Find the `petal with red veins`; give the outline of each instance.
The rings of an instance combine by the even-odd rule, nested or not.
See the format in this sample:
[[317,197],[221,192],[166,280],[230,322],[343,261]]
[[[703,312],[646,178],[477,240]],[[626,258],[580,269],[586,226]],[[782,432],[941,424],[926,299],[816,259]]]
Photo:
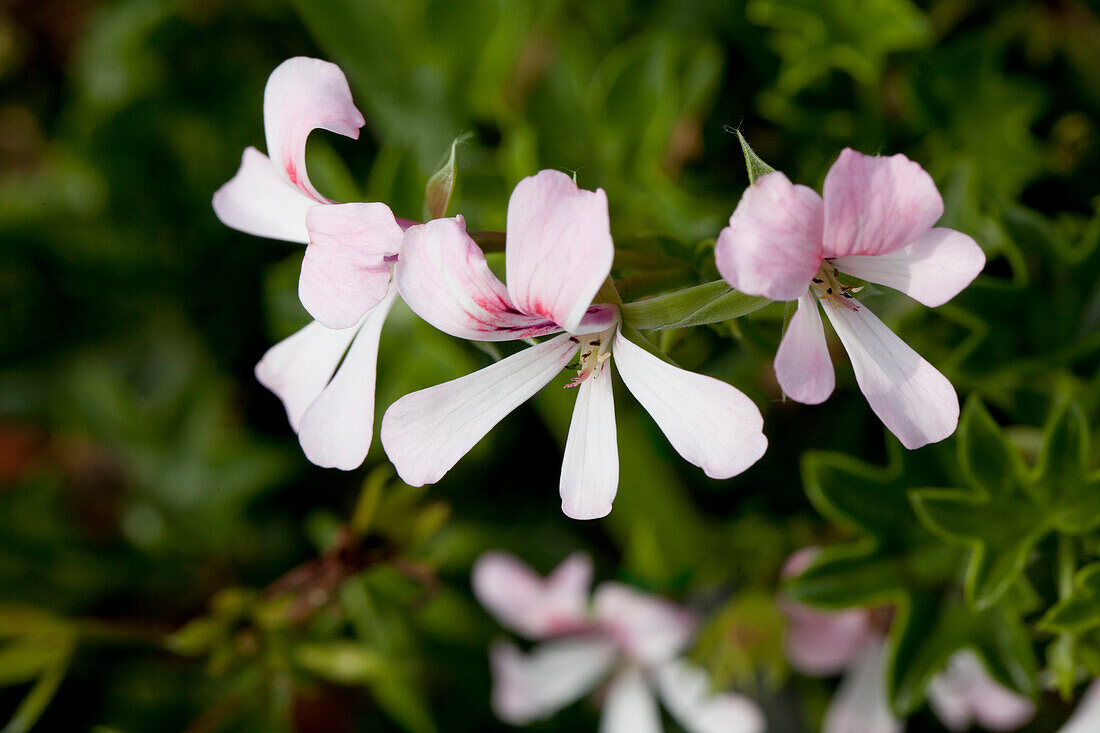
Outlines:
[[612,502],[617,490],[619,473],[616,427],[610,369],[605,365],[599,372],[584,380],[577,389],[577,395],[564,452],[560,484],[563,513],[574,519],[593,519],[605,516],[611,511]]
[[663,598],[640,592],[628,586],[615,582],[605,582],[596,589],[593,599],[594,615],[605,630],[618,641],[630,656],[643,665],[653,665],[662,663],[680,655],[695,633],[697,619],[690,611]]
[[436,220],[410,228],[406,231],[394,277],[404,300],[416,314],[438,329],[456,337],[484,341],[516,340],[561,331],[560,326],[547,318],[521,313],[512,302],[505,287],[490,270],[483,253],[466,231],[463,217]]
[[514,725],[525,725],[549,717],[576,700],[597,685],[610,669],[617,656],[617,650],[613,642],[598,637],[547,642],[525,655],[510,642],[500,641],[494,643],[490,650],[493,683],[491,697],[493,710],[501,720]]
[[579,189],[570,177],[558,171],[546,170],[521,181],[513,190],[507,209],[506,275],[510,298],[522,312],[540,316],[553,321],[566,331],[575,332],[597,292],[610,273],[614,250],[610,230],[607,197],[603,190],[590,191]]
[[661,733],[662,729],[660,711],[640,669],[631,666],[618,673],[610,684],[604,703],[598,733]]
[[745,191],[730,219],[729,226],[721,230],[715,246],[716,264],[720,274],[732,287],[742,292],[781,301],[794,300],[806,291],[822,260],[822,231],[823,213],[821,197],[809,187],[793,184],[779,171],[761,177]]
[[389,294],[367,313],[347,353],[331,381],[303,415],[299,429],[299,440],[306,457],[317,466],[350,470],[361,466],[370,448],[373,432],[377,354],[382,326],[396,298],[396,290],[391,288]]
[[944,210],[943,201],[930,175],[918,164],[900,154],[889,157],[868,156],[846,148],[828,172],[824,185],[824,256],[828,258],[855,255],[883,255],[901,249],[926,234],[941,217]]
[[676,450],[685,460],[700,467],[710,478],[728,478],[745,470],[763,456],[768,442],[762,431],[763,421],[759,410],[749,398],[732,386],[714,378],[689,372],[664,362],[628,340],[618,330],[613,347],[613,359],[625,385],[651,416]]
[[835,386],[835,375],[816,298],[807,292],[799,297],[797,311],[790,321],[775,356],[774,366],[778,383],[789,398],[804,404],[819,404],[828,398]]
[[822,300],[827,315],[850,358],[858,385],[875,413],[906,448],[913,449],[942,440],[953,433],[958,423],[959,409],[957,394],[948,379],[914,351],[864,306],[851,299],[841,304],[831,299]]
[[414,486],[437,482],[503,418],[553,379],[564,367],[578,348],[568,335],[562,335],[526,349],[464,377],[404,396],[391,405],[383,418],[381,437],[384,449],[404,482]]
[[268,155],[288,181],[310,197],[321,203],[329,202],[311,184],[305,169],[305,154],[307,137],[313,129],[322,129],[356,139],[365,120],[354,104],[346,77],[337,65],[322,60],[304,57],[296,57],[284,61],[269,76],[264,95],[263,109]]
[[705,671],[681,658],[660,666],[655,673],[655,679],[661,698],[672,715],[688,733],[764,733],[766,720],[757,704],[747,697],[734,693],[716,693],[712,690],[710,678]]
[[316,319],[331,328],[337,329],[352,326],[369,310],[382,300],[388,292],[392,267],[384,258],[398,253],[404,234],[389,208],[383,203],[352,203],[348,204],[313,207],[307,214],[306,223],[310,239],[302,265],[299,283],[299,297],[306,310]]
[[592,576],[592,563],[590,558],[582,553],[575,553],[565,560],[545,579],[537,575],[530,566],[505,552],[487,552],[477,559],[472,572],[472,585],[476,598],[503,626],[530,639],[535,640],[585,629],[590,625],[587,614],[588,597]]
[[306,226],[307,211],[318,203],[286,182],[269,159],[255,148],[250,147],[245,149],[238,172],[213,195],[212,204],[215,213],[221,222],[232,228],[252,235],[308,244],[309,236]]
[[877,256],[860,255],[834,258],[831,263],[838,269],[867,281],[887,286],[903,292],[926,306],[937,307],[949,301],[974,280],[984,267],[986,259],[981,247],[968,235],[946,228],[933,228],[914,242],[897,251]]

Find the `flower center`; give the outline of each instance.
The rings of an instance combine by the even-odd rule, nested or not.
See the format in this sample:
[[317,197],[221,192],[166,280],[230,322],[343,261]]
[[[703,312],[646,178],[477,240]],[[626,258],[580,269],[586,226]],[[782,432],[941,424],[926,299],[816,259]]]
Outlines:
[[599,334],[576,337],[570,337],[571,341],[580,345],[577,367],[578,373],[564,388],[570,388],[577,387],[590,377],[595,379],[602,370],[604,363],[611,357],[610,346],[611,337],[607,331]]
[[824,260],[819,270],[812,280],[811,289],[815,296],[820,300],[831,300],[836,304],[854,311],[858,311],[860,306],[854,299],[852,293],[862,290],[862,286],[852,286],[842,284],[839,279],[839,272],[828,260]]

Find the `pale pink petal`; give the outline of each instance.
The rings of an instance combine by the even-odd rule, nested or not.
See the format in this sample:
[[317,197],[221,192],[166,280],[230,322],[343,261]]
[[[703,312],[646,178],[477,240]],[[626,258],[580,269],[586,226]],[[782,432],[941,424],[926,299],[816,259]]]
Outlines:
[[1066,723],[1057,733],[1094,733],[1100,729],[1100,680],[1094,680],[1089,686],[1070,719]]
[[547,642],[526,655],[509,642],[499,641],[491,645],[490,656],[493,676],[492,705],[494,712],[501,720],[514,725],[524,725],[547,718],[581,697],[585,693],[595,687],[608,672],[617,655],[617,650],[611,641],[595,638]]
[[327,326],[335,329],[351,327],[388,293],[392,267],[384,258],[397,254],[404,234],[389,208],[382,203],[353,203],[340,205],[314,206],[306,216],[306,225],[311,239],[303,260],[299,283],[299,297],[302,304],[313,317]]
[[705,671],[681,658],[662,665],[655,672],[657,687],[665,706],[688,733],[762,733],[765,729],[765,720],[761,710],[750,698],[734,693],[717,694],[713,691],[710,678]]
[[269,76],[264,95],[264,122],[268,154],[286,180],[317,201],[323,203],[329,202],[317,192],[306,175],[305,160],[306,140],[312,130],[321,128],[356,140],[365,120],[353,103],[349,86],[343,72],[334,64],[314,58],[296,57],[284,61]]
[[631,665],[617,674],[610,684],[604,702],[598,733],[661,733],[662,729],[660,711],[640,669]]
[[496,424],[560,373],[578,348],[569,335],[562,335],[531,347],[467,376],[404,396],[390,407],[383,418],[381,437],[384,448],[404,482],[414,486],[437,482]]
[[1035,706],[1030,700],[1007,689],[995,682],[988,674],[978,656],[970,650],[964,650],[953,655],[944,671],[931,680],[928,690],[928,699],[930,706],[947,728],[953,731],[964,731],[976,722],[987,729],[997,731],[1015,730],[1028,722],[1035,713]]
[[[851,359],[857,382],[874,412],[907,449],[913,449],[942,440],[953,433],[958,423],[959,407],[956,391],[947,379],[899,338],[864,306],[851,299],[841,304],[831,299],[821,301],[833,326]],[[856,311],[846,305],[857,306]]]
[[837,257],[831,260],[837,269],[867,281],[885,285],[900,291],[929,307],[937,307],[947,302],[973,281],[984,267],[986,259],[981,247],[968,235],[946,228],[933,228],[911,244],[899,250],[882,255]]
[[619,470],[616,429],[610,368],[605,365],[598,373],[587,379],[579,386],[564,453],[560,485],[563,513],[574,519],[593,519],[605,516],[611,511],[613,499],[617,491]]
[[512,302],[505,287],[490,270],[481,250],[466,232],[464,219],[460,217],[439,219],[407,229],[394,276],[403,298],[414,312],[438,329],[460,338],[485,341],[515,340],[561,331],[560,326],[547,318],[521,313]]
[[396,289],[391,288],[389,294],[367,313],[343,361],[330,382],[303,415],[298,432],[300,443],[307,458],[314,464],[322,467],[349,470],[356,468],[362,464],[370,448],[373,432],[377,352],[382,326],[397,296]]
[[317,399],[328,384],[351,342],[359,331],[358,326],[341,330],[331,330],[314,321],[269,349],[254,369],[259,382],[278,396],[283,403],[292,429],[298,433],[300,422],[307,409]]
[[512,300],[522,312],[550,319],[566,331],[575,332],[597,292],[610,273],[614,250],[610,230],[607,197],[603,190],[589,191],[579,189],[570,177],[558,171],[544,170],[534,176],[526,178],[516,186],[510,198],[507,214],[506,277]]
[[921,166],[900,154],[889,157],[868,156],[846,148],[828,172],[824,185],[824,256],[829,258],[853,255],[884,255],[909,245],[925,234],[942,216],[944,208],[942,199],[931,177]]
[[757,461],[766,452],[767,440],[762,431],[762,417],[756,405],[739,390],[720,380],[690,372],[668,364],[626,339],[619,331],[616,335],[613,350],[613,359],[626,386],[648,412],[676,450],[685,460],[700,467],[710,478],[728,478],[743,471]]
[[617,582],[605,582],[597,588],[593,598],[594,614],[606,632],[618,641],[629,656],[645,666],[660,664],[680,655],[688,644],[696,629],[697,618],[690,611],[663,598],[641,592]]
[[476,598],[503,626],[530,639],[538,639],[582,630],[590,626],[587,612],[588,598],[592,575],[592,564],[590,558],[582,553],[575,553],[564,561],[545,580],[537,575],[527,564],[505,552],[487,552],[477,559],[472,572],[472,585]]
[[249,147],[244,152],[239,170],[231,179],[215,192],[212,201],[213,210],[221,222],[230,227],[252,235],[307,244],[309,237],[306,225],[307,211],[318,203],[287,183],[269,159],[255,148]]
[[805,404],[819,404],[829,397],[835,386],[835,375],[826,340],[816,298],[808,291],[799,297],[797,311],[791,319],[775,356],[774,364],[777,380],[786,395],[795,401]]
[[846,674],[826,711],[822,726],[822,733],[900,733],[904,724],[894,716],[887,700],[885,682],[885,649],[879,645],[871,645],[864,650],[854,667]]
[[792,184],[781,172],[773,172],[760,178],[745,191],[730,219],[729,226],[721,230],[715,246],[716,264],[720,274],[732,287],[742,292],[781,301],[793,300],[805,292],[822,262],[822,201],[816,192],[805,186]]

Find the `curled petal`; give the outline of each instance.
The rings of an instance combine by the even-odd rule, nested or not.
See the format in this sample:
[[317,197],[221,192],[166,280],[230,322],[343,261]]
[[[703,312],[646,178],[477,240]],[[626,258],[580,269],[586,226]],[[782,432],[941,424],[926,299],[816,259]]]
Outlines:
[[846,148],[828,172],[824,185],[824,256],[829,258],[853,255],[883,255],[903,248],[927,233],[943,214],[943,201],[931,177],[920,165],[899,154],[889,157],[868,156]]
[[815,191],[805,186],[792,184],[781,172],[773,172],[760,178],[746,190],[731,217],[729,225],[721,231],[715,246],[716,265],[723,278],[739,291],[780,301],[794,300],[806,291],[822,260],[822,201]]
[[688,610],[660,597],[642,593],[628,586],[614,582],[605,582],[598,587],[593,598],[594,612],[602,627],[614,638],[633,659],[646,666],[663,663],[679,655],[688,644],[696,629],[696,617]]
[[299,297],[303,305],[312,316],[330,328],[345,328],[353,325],[386,296],[391,281],[391,266],[384,258],[397,254],[404,234],[389,208],[382,203],[353,203],[340,205],[316,206],[308,212],[306,221],[310,242],[303,260],[299,284]]
[[933,228],[914,242],[899,250],[884,255],[839,257],[832,260],[833,265],[842,271],[868,281],[888,286],[902,292],[929,307],[937,307],[947,302],[973,281],[984,267],[986,259],[981,247],[968,235],[946,228]]
[[634,666],[630,666],[618,674],[611,682],[605,700],[598,733],[661,733],[662,729],[660,711],[640,669]]
[[561,331],[560,326],[547,318],[521,313],[512,302],[505,287],[490,270],[481,250],[467,234],[463,217],[435,220],[407,229],[395,275],[402,297],[414,312],[440,330],[457,337],[485,341],[515,340]]
[[480,603],[504,626],[530,639],[539,639],[585,629],[590,625],[587,615],[588,596],[592,577],[592,563],[590,558],[582,553],[575,553],[565,560],[545,579],[541,578],[527,565],[510,554],[499,552],[489,552],[482,555],[474,565],[472,575],[473,590]]
[[1071,717],[1057,733],[1090,733],[1100,729],[1100,680],[1094,680],[1087,689],[1082,699]]
[[965,650],[955,654],[949,661],[945,671],[933,678],[928,689],[928,699],[930,706],[947,728],[953,731],[965,731],[975,722],[992,731],[1005,731],[1014,730],[1024,725],[1034,716],[1035,706],[1030,700],[1007,689],[994,681],[985,670],[978,656],[973,651]]
[[835,375],[828,349],[816,298],[807,292],[799,297],[797,311],[791,319],[775,356],[774,364],[777,380],[786,395],[798,402],[805,404],[819,404],[829,397],[835,386]]
[[887,699],[885,684],[885,655],[883,646],[876,644],[867,647],[861,654],[856,664],[844,677],[826,711],[822,726],[822,733],[901,733],[904,724],[894,716]]
[[349,86],[343,72],[334,64],[314,58],[296,57],[284,61],[269,76],[264,95],[264,122],[268,154],[287,181],[318,202],[327,203],[309,181],[305,167],[306,140],[312,129],[324,129],[356,140],[365,120],[353,103]]
[[300,443],[307,458],[317,466],[350,470],[359,467],[365,459],[371,445],[373,432],[377,353],[382,326],[396,298],[396,290],[391,288],[389,294],[367,313],[347,353],[331,381],[303,415],[299,430]]
[[249,147],[244,151],[240,167],[235,175],[213,194],[212,204],[215,214],[227,226],[252,235],[307,244],[309,238],[306,223],[307,211],[318,203],[287,183],[269,159],[255,148]]
[[677,451],[684,459],[700,467],[711,478],[728,478],[743,471],[757,461],[766,452],[767,440],[762,431],[763,420],[757,406],[739,390],[720,380],[686,371],[662,361],[628,340],[619,331],[616,335],[613,350],[614,361],[626,386],[649,413]]
[[389,407],[383,419],[381,437],[384,448],[404,482],[414,486],[435,483],[497,423],[554,378],[569,361],[578,346],[566,335],[561,335],[520,352],[467,376],[404,396]]
[[494,712],[501,720],[514,725],[524,725],[547,718],[579,698],[597,684],[608,672],[617,655],[617,650],[612,642],[600,639],[578,639],[549,642],[538,647],[526,656],[509,642],[498,641],[489,649],[493,676],[492,703]]
[[681,658],[660,666],[655,675],[658,690],[667,708],[688,733],[762,733],[765,729],[765,720],[759,707],[750,699],[742,695],[731,693],[715,694],[711,687],[711,680],[705,671]]
[[328,384],[350,344],[358,332],[358,326],[341,330],[332,330],[315,321],[270,348],[256,366],[255,374],[259,382],[278,396],[283,403],[292,429],[297,433],[303,416],[311,404],[317,399]]
[[564,453],[560,485],[563,513],[574,519],[593,519],[605,516],[611,511],[612,501],[617,491],[619,469],[614,408],[610,369],[603,367],[601,371],[582,382],[578,390]]
[[520,182],[512,192],[507,213],[506,278],[511,299],[522,312],[543,317],[556,323],[564,330],[575,333],[594,297],[609,274],[614,254],[614,246],[610,232],[607,197],[602,188],[594,192],[579,189],[570,177],[558,171],[545,170]]
[[953,433],[958,423],[959,407],[957,395],[951,383],[937,370],[915,352],[864,306],[851,299],[845,303],[857,306],[856,311],[827,298],[822,303],[837,334],[849,355],[858,384],[874,412],[907,449],[913,449],[942,440]]

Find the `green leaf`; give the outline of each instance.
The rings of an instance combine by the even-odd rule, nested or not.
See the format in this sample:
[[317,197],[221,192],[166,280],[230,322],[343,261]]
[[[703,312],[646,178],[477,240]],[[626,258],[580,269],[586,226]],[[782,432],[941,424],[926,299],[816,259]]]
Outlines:
[[621,305],[621,310],[624,323],[641,330],[675,329],[720,322],[739,317],[760,309],[773,302],[766,298],[745,295],[732,289],[723,281],[715,281],[672,293]]
[[745,158],[746,167],[750,185],[755,183],[758,178],[769,173],[775,172],[775,170],[758,156],[739,130],[735,130]]
[[54,640],[56,645],[45,664],[37,681],[20,704],[6,726],[0,729],[0,733],[27,733],[34,725],[45,711],[58,689],[68,671],[73,653],[76,647],[77,638],[75,633],[70,632],[57,635]]
[[445,163],[429,178],[425,190],[425,207],[428,219],[437,219],[445,216],[454,191],[457,180],[456,152],[457,146],[470,138],[471,133],[464,133],[454,139],[450,148],[449,156]]
[[1057,410],[1048,425],[1037,465],[1036,491],[1050,503],[1052,516],[1051,520],[1058,530],[1067,534],[1082,534],[1100,526],[1100,472],[1089,474],[1087,470],[1089,437],[1088,425],[1078,405],[1070,403]]
[[363,684],[377,681],[384,678],[391,670],[391,662],[374,650],[358,642],[337,640],[325,643],[306,643],[297,646],[294,651],[295,662],[304,669],[316,675],[341,684]]
[[1049,631],[1061,633],[1083,633],[1100,627],[1100,562],[1085,566],[1075,576],[1073,593],[1060,601],[1048,610],[1039,623],[1040,628]]

